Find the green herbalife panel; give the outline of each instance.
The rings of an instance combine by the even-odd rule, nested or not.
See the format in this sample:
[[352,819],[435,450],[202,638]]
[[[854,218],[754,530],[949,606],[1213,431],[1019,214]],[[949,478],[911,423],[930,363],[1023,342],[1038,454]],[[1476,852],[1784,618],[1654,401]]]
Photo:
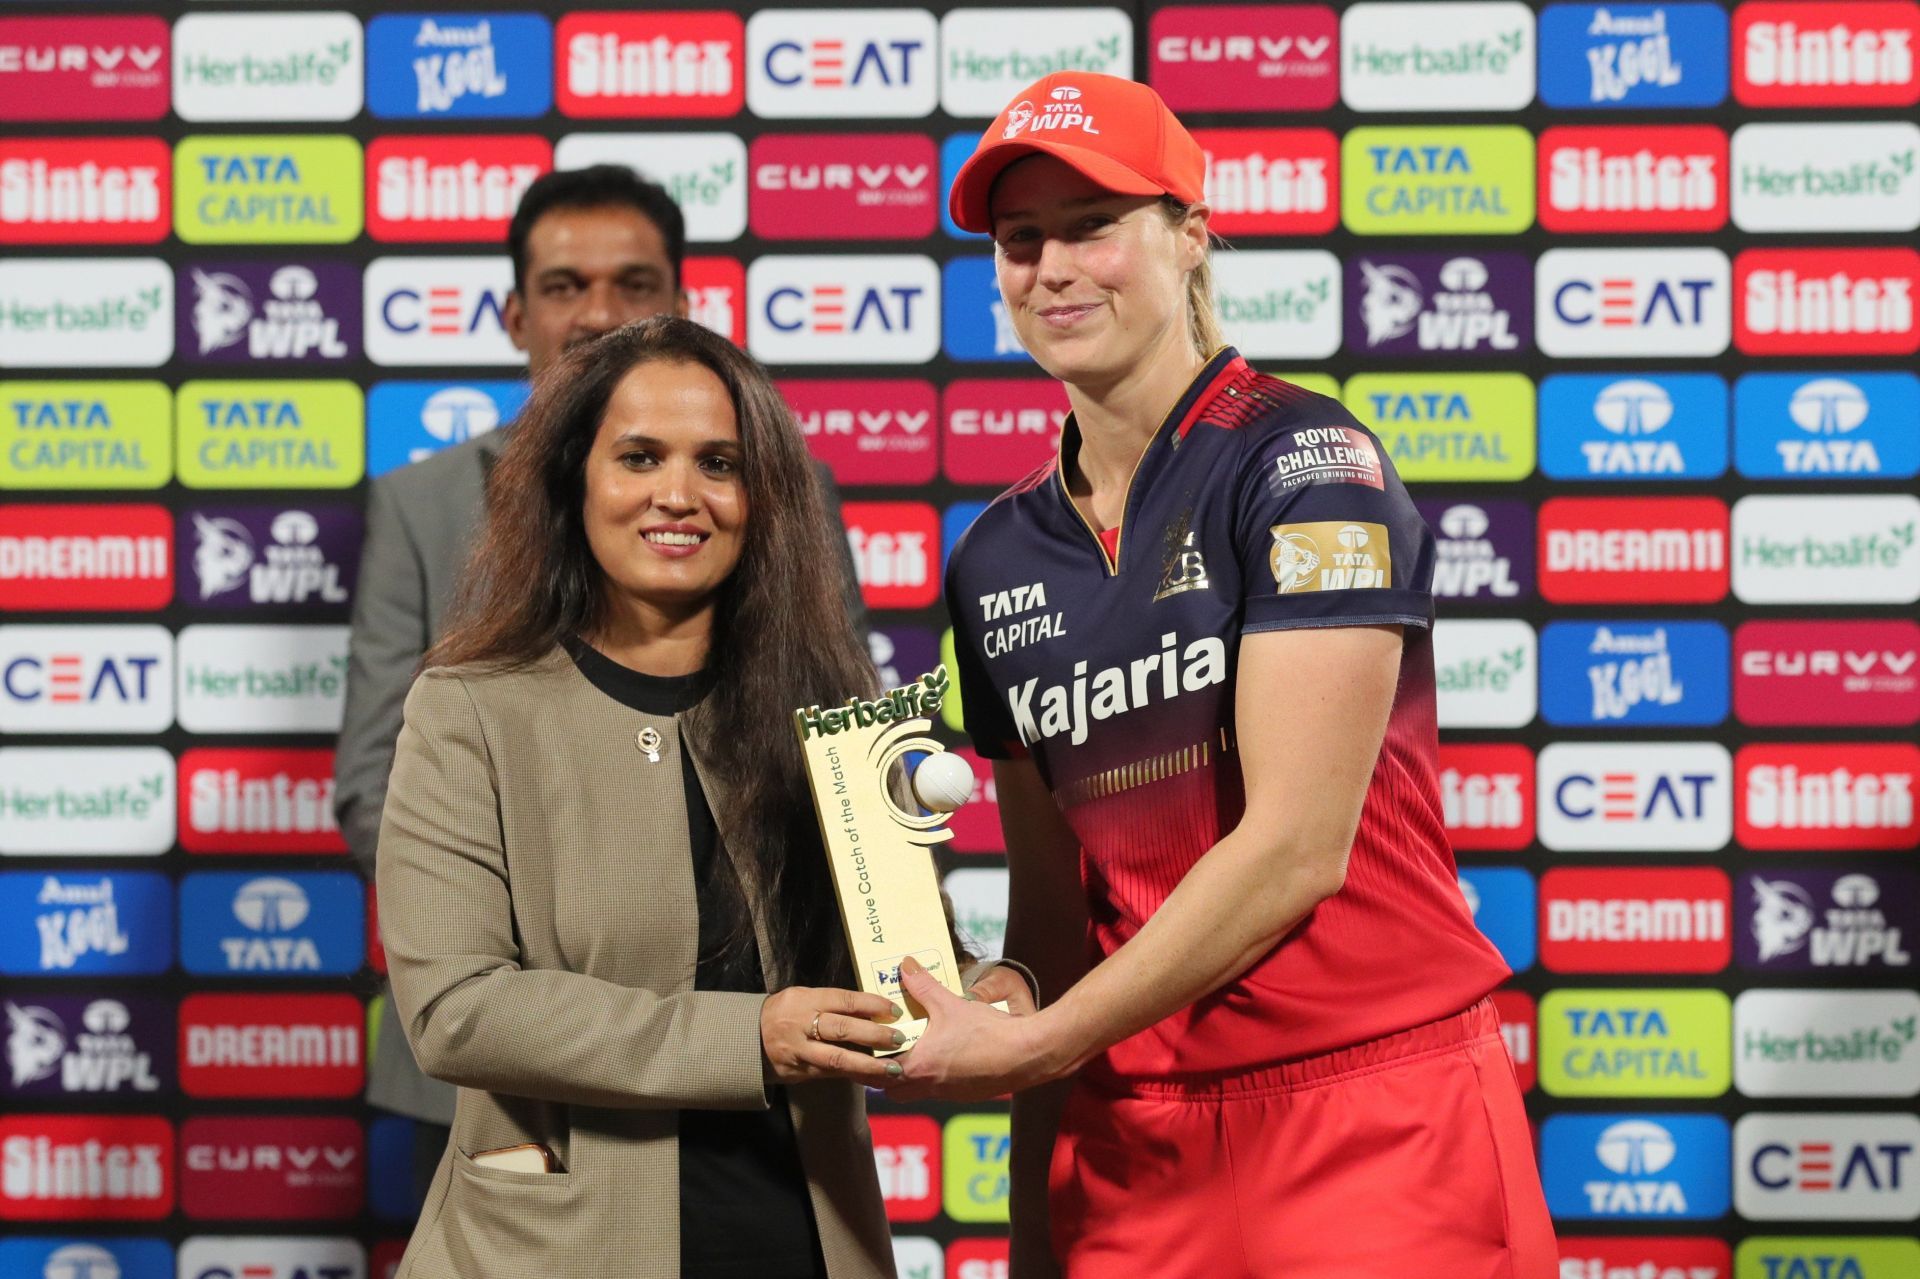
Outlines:
[[1545,1092],[1566,1097],[1688,1098],[1716,1097],[1731,1086],[1731,1004],[1724,992],[1707,990],[1596,989],[1550,991],[1539,1003],[1539,1082]]

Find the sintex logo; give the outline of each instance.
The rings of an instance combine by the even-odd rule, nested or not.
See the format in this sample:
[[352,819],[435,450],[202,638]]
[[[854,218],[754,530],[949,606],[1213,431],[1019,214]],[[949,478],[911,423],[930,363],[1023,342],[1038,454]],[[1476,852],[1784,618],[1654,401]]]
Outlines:
[[1194,129],[1206,161],[1205,191],[1212,211],[1211,228],[1221,235],[1271,235],[1320,234],[1331,230],[1339,221],[1339,143],[1333,132],[1321,129]]
[[1920,50],[1920,8],[1894,0],[1832,3],[1762,0],[1737,6],[1733,20],[1734,97],[1744,105],[1759,107],[1869,107],[1910,106],[1920,99],[1920,75],[1916,75],[1915,51]]
[[1539,216],[1541,225],[1554,232],[1575,233],[1714,231],[1726,224],[1728,139],[1720,129],[1708,125],[1664,126],[1566,127],[1547,129],[1539,143]]
[[1744,353],[1805,355],[1840,354],[1910,355],[1920,348],[1920,320],[1916,320],[1916,294],[1920,292],[1920,252],[1907,248],[1833,249],[1752,249],[1739,254],[1734,264],[1737,345]]
[[201,748],[186,751],[179,760],[179,829],[182,846],[193,853],[332,853],[346,851],[333,812],[335,792],[331,752],[323,749]]
[[167,237],[172,212],[167,145],[152,138],[0,139],[0,244],[109,244],[154,243]]
[[527,186],[552,167],[552,149],[544,138],[524,135],[463,135],[456,137],[387,137],[374,140],[367,151],[368,233],[377,240],[399,242],[470,241],[496,243],[503,241],[508,224]]
[[567,116],[630,118],[735,116],[745,97],[744,26],[734,13],[699,11],[569,13],[559,21],[554,35],[558,66],[556,93],[559,110]]

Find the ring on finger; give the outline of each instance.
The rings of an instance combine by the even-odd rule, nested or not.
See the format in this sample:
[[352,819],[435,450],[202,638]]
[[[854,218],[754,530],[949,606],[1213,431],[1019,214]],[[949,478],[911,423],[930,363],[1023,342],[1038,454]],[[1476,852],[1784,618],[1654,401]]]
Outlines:
[[820,1026],[820,1019],[824,1014],[824,1010],[815,1013],[806,1030],[806,1037],[811,1040],[817,1042],[821,1041]]

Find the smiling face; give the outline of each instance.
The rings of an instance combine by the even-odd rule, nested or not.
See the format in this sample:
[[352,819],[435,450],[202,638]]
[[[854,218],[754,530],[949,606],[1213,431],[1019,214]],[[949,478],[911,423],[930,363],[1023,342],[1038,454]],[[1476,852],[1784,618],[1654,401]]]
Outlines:
[[1169,355],[1183,360],[1190,347],[1185,298],[1187,274],[1205,259],[1205,206],[1198,206],[1183,227],[1170,226],[1155,197],[1114,195],[1054,156],[1037,154],[1008,167],[992,188],[991,211],[998,283],[1013,326],[1024,347],[1050,375],[1076,386],[1099,387]]
[[748,508],[737,419],[726,387],[712,371],[696,363],[654,361],[636,366],[621,379],[610,399],[585,464],[583,518],[587,540],[615,603],[680,618],[712,606],[716,592],[737,566],[743,550]]
[[664,235],[653,221],[633,207],[617,205],[554,208],[536,220],[527,235],[525,278],[507,300],[504,317],[508,335],[517,348],[528,353],[530,374],[537,377],[564,349],[632,321],[663,313],[686,314],[687,301],[675,278]]

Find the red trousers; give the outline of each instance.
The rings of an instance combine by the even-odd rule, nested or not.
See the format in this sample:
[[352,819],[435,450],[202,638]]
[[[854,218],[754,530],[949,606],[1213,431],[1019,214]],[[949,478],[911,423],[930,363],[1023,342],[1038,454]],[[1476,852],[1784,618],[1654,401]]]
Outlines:
[[1118,1086],[1083,1077],[1066,1104],[1050,1171],[1050,1214],[1054,1249],[1068,1279],[1406,1279],[1554,1279],[1559,1264],[1521,1095],[1489,1000],[1458,1015],[1338,1052],[1197,1083]]

